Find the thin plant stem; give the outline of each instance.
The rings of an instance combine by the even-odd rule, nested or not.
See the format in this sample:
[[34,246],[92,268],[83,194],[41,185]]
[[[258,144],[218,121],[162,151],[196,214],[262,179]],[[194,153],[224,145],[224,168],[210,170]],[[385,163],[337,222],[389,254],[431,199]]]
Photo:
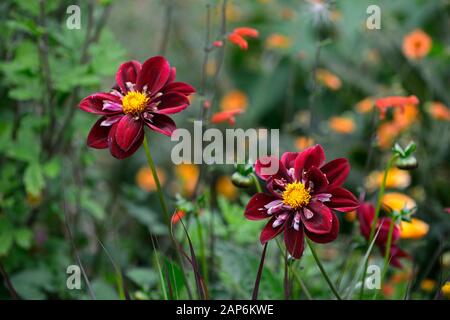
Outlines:
[[203,234],[203,228],[199,218],[199,209],[198,207],[195,214],[194,214],[197,227],[198,236],[200,245],[200,252],[203,275],[205,285],[207,288],[208,280],[208,267],[206,253],[206,248],[204,239]]
[[252,173],[251,176],[258,193],[262,193],[263,191],[260,183],[258,179],[255,174]]
[[305,237],[305,239],[318,266],[322,274],[329,286],[331,290],[335,296],[338,300],[342,300],[337,290],[330,279],[325,270],[319,258],[311,241],[309,238]]

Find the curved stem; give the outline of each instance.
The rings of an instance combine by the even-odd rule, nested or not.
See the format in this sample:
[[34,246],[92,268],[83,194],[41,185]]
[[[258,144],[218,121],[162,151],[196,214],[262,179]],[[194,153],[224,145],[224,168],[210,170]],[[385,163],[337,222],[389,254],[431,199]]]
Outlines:
[[342,300],[337,290],[330,279],[325,270],[318,256],[310,239],[306,237],[305,238],[305,239],[307,243],[318,266],[322,274],[329,286],[331,290],[335,296],[338,300]]
[[252,176],[253,181],[258,193],[262,193],[263,191],[260,183],[257,177],[254,173],[251,173],[251,178]]
[[395,225],[395,221],[393,217],[391,219],[388,236],[386,246],[386,251],[384,259],[383,271],[382,274],[381,283],[383,282],[385,274],[386,274],[388,264],[389,264],[391,249],[392,240],[394,227]]

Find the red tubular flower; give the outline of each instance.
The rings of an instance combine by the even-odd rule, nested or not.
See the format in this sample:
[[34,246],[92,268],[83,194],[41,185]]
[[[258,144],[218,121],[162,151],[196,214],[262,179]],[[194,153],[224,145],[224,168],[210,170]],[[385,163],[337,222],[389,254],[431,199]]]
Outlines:
[[236,120],[235,116],[244,112],[244,110],[242,109],[236,109],[232,110],[229,110],[216,113],[211,117],[211,123],[217,124],[218,123],[225,122],[229,122],[230,125],[234,125]]
[[[342,186],[349,173],[350,167],[348,161],[343,158],[336,159],[325,164],[325,155],[323,149],[319,144],[306,149],[302,152],[288,152],[283,154],[280,161],[274,157],[270,157],[269,161],[256,161],[255,170],[258,176],[265,181],[269,193],[258,193],[251,198],[245,210],[245,217],[250,220],[270,219],[262,231],[260,238],[261,243],[264,244],[284,231],[284,239],[288,252],[296,259],[301,257],[304,247],[304,235],[316,243],[327,243],[336,239],[339,229],[339,220],[332,210],[343,212],[355,210],[359,205],[357,200],[353,194]],[[263,174],[263,168],[278,166],[278,171],[272,175]]]
[[155,56],[145,61],[142,65],[136,61],[124,62],[119,68],[116,74],[116,85],[110,93],[102,92],[93,94],[83,99],[78,106],[83,110],[101,116],[91,129],[87,139],[88,146],[98,149],[108,148],[114,157],[121,159],[131,156],[142,144],[144,137],[144,127],[146,126],[157,132],[170,136],[176,128],[174,121],[167,115],[177,113],[187,108],[190,103],[188,97],[195,92],[194,88],[188,84],[181,82],[175,82],[176,71],[163,56]]
[[242,27],[238,28],[235,28],[228,36],[228,40],[233,43],[239,46],[241,49],[246,50],[248,49],[248,43],[245,39],[244,37],[256,38],[259,34],[258,30],[248,27]]
[[406,104],[410,104],[417,105],[419,102],[418,98],[414,95],[412,95],[408,97],[398,96],[393,96],[377,99],[375,103],[376,107],[379,109],[380,113],[380,118],[383,120],[385,117],[388,108],[391,107],[398,107],[403,108]]
[[[375,213],[375,209],[373,205],[367,202],[361,204],[358,209],[357,212],[360,223],[360,230],[362,235],[369,241],[371,228]],[[400,238],[400,230],[399,226],[395,225],[394,226],[391,242],[390,256],[390,264],[396,268],[403,268],[399,258],[405,257],[409,257],[409,255],[398,247],[397,243]],[[378,246],[383,256],[386,254],[386,247],[390,228],[391,218],[385,217],[380,217],[374,230],[380,230],[376,239],[375,242]]]

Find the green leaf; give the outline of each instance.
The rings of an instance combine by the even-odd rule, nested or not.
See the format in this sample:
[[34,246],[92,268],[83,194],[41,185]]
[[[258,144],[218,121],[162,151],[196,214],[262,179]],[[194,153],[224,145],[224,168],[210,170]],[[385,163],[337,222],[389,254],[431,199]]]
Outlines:
[[24,249],[29,249],[31,245],[33,234],[30,229],[22,228],[17,230],[14,233],[14,239],[18,246]]
[[29,165],[25,171],[24,178],[24,182],[26,190],[30,194],[35,196],[39,196],[41,192],[45,185],[45,181],[43,175],[41,166],[37,163],[31,163],[33,164]]
[[43,170],[45,175],[50,178],[56,178],[59,174],[61,170],[61,163],[59,159],[57,158],[53,158],[53,159],[47,162],[44,166]]
[[136,284],[146,291],[147,291],[158,282],[158,277],[154,270],[148,268],[136,267],[138,268],[133,268],[128,270],[126,274],[126,276]]
[[13,227],[10,221],[5,218],[7,217],[3,217],[1,218],[0,219],[0,256],[2,256],[6,255],[9,251],[13,243]]

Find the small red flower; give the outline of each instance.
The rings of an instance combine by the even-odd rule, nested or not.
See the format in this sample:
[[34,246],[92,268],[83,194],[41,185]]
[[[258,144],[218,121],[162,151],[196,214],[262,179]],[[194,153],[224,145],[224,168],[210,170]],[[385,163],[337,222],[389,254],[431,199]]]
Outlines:
[[[370,237],[371,228],[375,213],[375,207],[371,204],[366,202],[359,205],[357,212],[360,223],[360,232],[368,241]],[[379,217],[375,230],[381,229],[380,230],[376,239],[375,242],[378,246],[383,256],[386,254],[386,249],[388,238],[391,221],[391,218],[387,217]],[[402,268],[400,258],[410,256],[398,247],[397,243],[400,238],[400,230],[399,226],[395,225],[394,226],[391,242],[390,256],[390,264],[395,267]]]
[[234,125],[236,120],[235,116],[244,112],[244,110],[242,109],[235,109],[233,110],[229,110],[216,113],[211,117],[211,123],[215,124],[225,122],[229,122],[230,125]]
[[248,43],[245,38],[245,37],[256,38],[258,37],[259,33],[256,29],[248,27],[241,27],[239,28],[235,28],[228,36],[228,40],[233,43],[239,46],[241,49],[246,50],[248,49]]
[[181,82],[175,82],[176,72],[175,68],[170,66],[169,62],[162,56],[158,56],[147,59],[142,65],[136,61],[129,61],[121,64],[116,74],[116,85],[110,93],[102,92],[93,94],[83,99],[79,105],[82,110],[102,116],[91,129],[87,139],[88,146],[98,149],[109,148],[111,154],[116,158],[121,159],[131,156],[142,144],[144,137],[144,127],[146,126],[157,132],[170,136],[176,128],[174,121],[167,115],[177,113],[188,107],[190,103],[188,97],[195,92],[194,88],[188,84]]
[[382,121],[385,117],[388,108],[391,107],[398,107],[402,109],[403,109],[405,105],[410,104],[417,105],[419,102],[418,98],[414,95],[412,95],[408,97],[398,96],[393,96],[382,98],[376,100],[375,105],[378,109],[380,112],[380,118]]
[[[296,259],[301,258],[304,247],[304,235],[316,243],[327,243],[336,239],[339,231],[339,221],[333,211],[348,212],[356,209],[359,205],[357,200],[353,194],[342,186],[349,173],[350,167],[348,161],[343,158],[336,159],[325,164],[325,155],[323,149],[319,144],[306,149],[302,152],[287,152],[282,155],[281,160],[273,157],[258,160],[255,165],[255,170],[258,176],[265,181],[269,193],[258,193],[251,198],[245,210],[245,217],[250,220],[270,219],[262,231],[260,238],[261,243],[264,244],[284,231],[284,239],[288,252]],[[276,167],[274,163],[278,165],[278,171],[272,175],[263,174],[263,168]]]
[[181,219],[185,217],[186,213],[182,210],[180,210],[176,211],[172,216],[171,219],[171,223],[174,224],[178,223]]

